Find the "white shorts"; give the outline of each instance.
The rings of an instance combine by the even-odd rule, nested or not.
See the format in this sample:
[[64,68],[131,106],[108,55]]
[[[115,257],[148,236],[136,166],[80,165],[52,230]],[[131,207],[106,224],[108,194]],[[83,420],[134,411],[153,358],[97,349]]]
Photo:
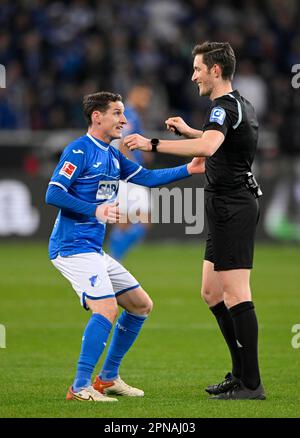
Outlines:
[[[148,187],[141,186],[131,183],[127,183],[123,181],[119,181],[119,189],[118,194],[117,201],[119,201],[119,208],[121,213],[129,215],[132,223],[139,222],[139,215],[140,213],[145,215],[151,211],[151,192]],[[135,217],[137,218],[135,221]]]
[[54,265],[71,284],[79,297],[83,307],[88,311],[88,307],[85,300],[86,298],[94,300],[115,297],[132,289],[139,287],[139,283],[122,265],[107,254],[91,253],[82,253],[64,257],[59,255],[56,259],[51,260]]

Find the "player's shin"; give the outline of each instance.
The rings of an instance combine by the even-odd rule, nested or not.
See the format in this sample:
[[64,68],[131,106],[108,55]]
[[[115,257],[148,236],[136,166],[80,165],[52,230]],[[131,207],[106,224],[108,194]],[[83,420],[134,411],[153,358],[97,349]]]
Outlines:
[[119,369],[122,359],[133,344],[137,337],[147,317],[148,316],[137,315],[131,314],[124,310],[117,321],[112,338],[102,370],[99,376],[101,380],[106,381],[113,380],[119,376]]
[[105,347],[112,325],[110,321],[102,315],[94,313],[91,317],[86,327],[83,335],[81,351],[78,363],[77,372],[73,387],[74,393],[85,387],[91,385],[91,376],[95,367]]
[[241,357],[241,379],[244,385],[251,390],[255,390],[260,384],[260,376],[258,360],[258,325],[254,307],[252,301],[244,301],[230,308],[230,312],[232,316],[234,324],[237,342]]
[[237,344],[236,339],[235,331],[233,321],[231,315],[224,302],[224,300],[214,306],[210,307],[210,309],[214,315],[217,321],[223,336],[226,342],[230,352],[232,361],[232,373],[234,377],[239,378],[241,377],[241,365],[240,352]]

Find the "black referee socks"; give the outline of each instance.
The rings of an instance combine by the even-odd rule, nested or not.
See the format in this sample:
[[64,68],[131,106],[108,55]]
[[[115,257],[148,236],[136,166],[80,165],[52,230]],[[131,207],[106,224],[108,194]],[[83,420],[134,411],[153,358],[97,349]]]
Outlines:
[[237,345],[235,331],[233,321],[231,315],[224,302],[223,301],[214,306],[210,307],[210,309],[215,316],[221,331],[230,351],[232,362],[232,373],[235,377],[240,378],[241,376],[241,367],[240,350]]
[[253,390],[257,388],[260,383],[260,377],[258,361],[258,325],[253,303],[252,301],[247,301],[238,304],[230,308],[229,311],[232,317],[236,336],[236,341],[239,348],[241,363],[241,379],[246,387]]

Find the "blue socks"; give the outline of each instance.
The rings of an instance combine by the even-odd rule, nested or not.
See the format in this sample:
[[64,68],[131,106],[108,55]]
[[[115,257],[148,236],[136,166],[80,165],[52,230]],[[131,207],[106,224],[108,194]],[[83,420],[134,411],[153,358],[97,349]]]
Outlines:
[[[111,321],[99,314],[93,314],[90,319],[85,329],[82,340],[82,346],[77,368],[77,373],[73,385],[74,392],[78,392],[81,388],[91,385],[91,377],[95,367],[104,349],[112,327]],[[123,311],[116,324],[108,351],[100,376],[101,380],[114,380],[118,375],[121,362],[123,358],[134,342],[140,331],[147,316],[134,315],[127,312]]]
[[96,365],[104,349],[112,327],[111,321],[99,314],[93,314],[90,319],[86,327],[83,335],[81,351],[78,363],[77,372],[73,387],[74,392],[77,392],[84,387],[91,385],[91,376]]
[[116,324],[106,358],[101,372],[99,375],[100,379],[105,381],[114,380],[119,374],[119,368],[123,358],[134,342],[138,335],[141,329],[143,324],[147,318],[147,316],[134,315],[127,312],[123,311]]
[[144,238],[146,234],[146,225],[142,223],[138,223],[129,225],[129,227],[125,229],[121,229],[117,227],[113,228],[110,234],[108,245],[109,245],[109,252],[112,257],[117,260],[121,260],[125,255],[131,248],[133,246]]

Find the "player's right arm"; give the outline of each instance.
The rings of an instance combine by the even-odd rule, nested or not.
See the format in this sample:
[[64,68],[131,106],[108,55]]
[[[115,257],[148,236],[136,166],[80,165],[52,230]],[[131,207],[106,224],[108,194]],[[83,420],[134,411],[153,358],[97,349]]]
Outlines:
[[[222,144],[229,129],[236,129],[242,120],[242,115],[238,101],[231,95],[226,95],[214,100],[211,106],[209,114],[204,124],[204,130],[201,136],[196,138],[190,138],[182,140],[161,140],[156,148],[157,152],[177,155],[180,156],[205,157],[211,157],[219,148]],[[151,140],[140,135],[134,134],[125,137],[124,142],[130,150],[140,149],[147,152],[152,151]],[[180,121],[181,125],[186,122]]]
[[84,215],[90,217],[95,216],[103,222],[117,222],[120,218],[118,204],[115,203],[99,205],[85,201],[74,196],[69,193],[69,189],[84,168],[85,164],[85,152],[83,148],[75,148],[71,143],[64,151],[49,183],[45,199],[47,204],[52,205],[60,209],[71,211],[71,212]]

